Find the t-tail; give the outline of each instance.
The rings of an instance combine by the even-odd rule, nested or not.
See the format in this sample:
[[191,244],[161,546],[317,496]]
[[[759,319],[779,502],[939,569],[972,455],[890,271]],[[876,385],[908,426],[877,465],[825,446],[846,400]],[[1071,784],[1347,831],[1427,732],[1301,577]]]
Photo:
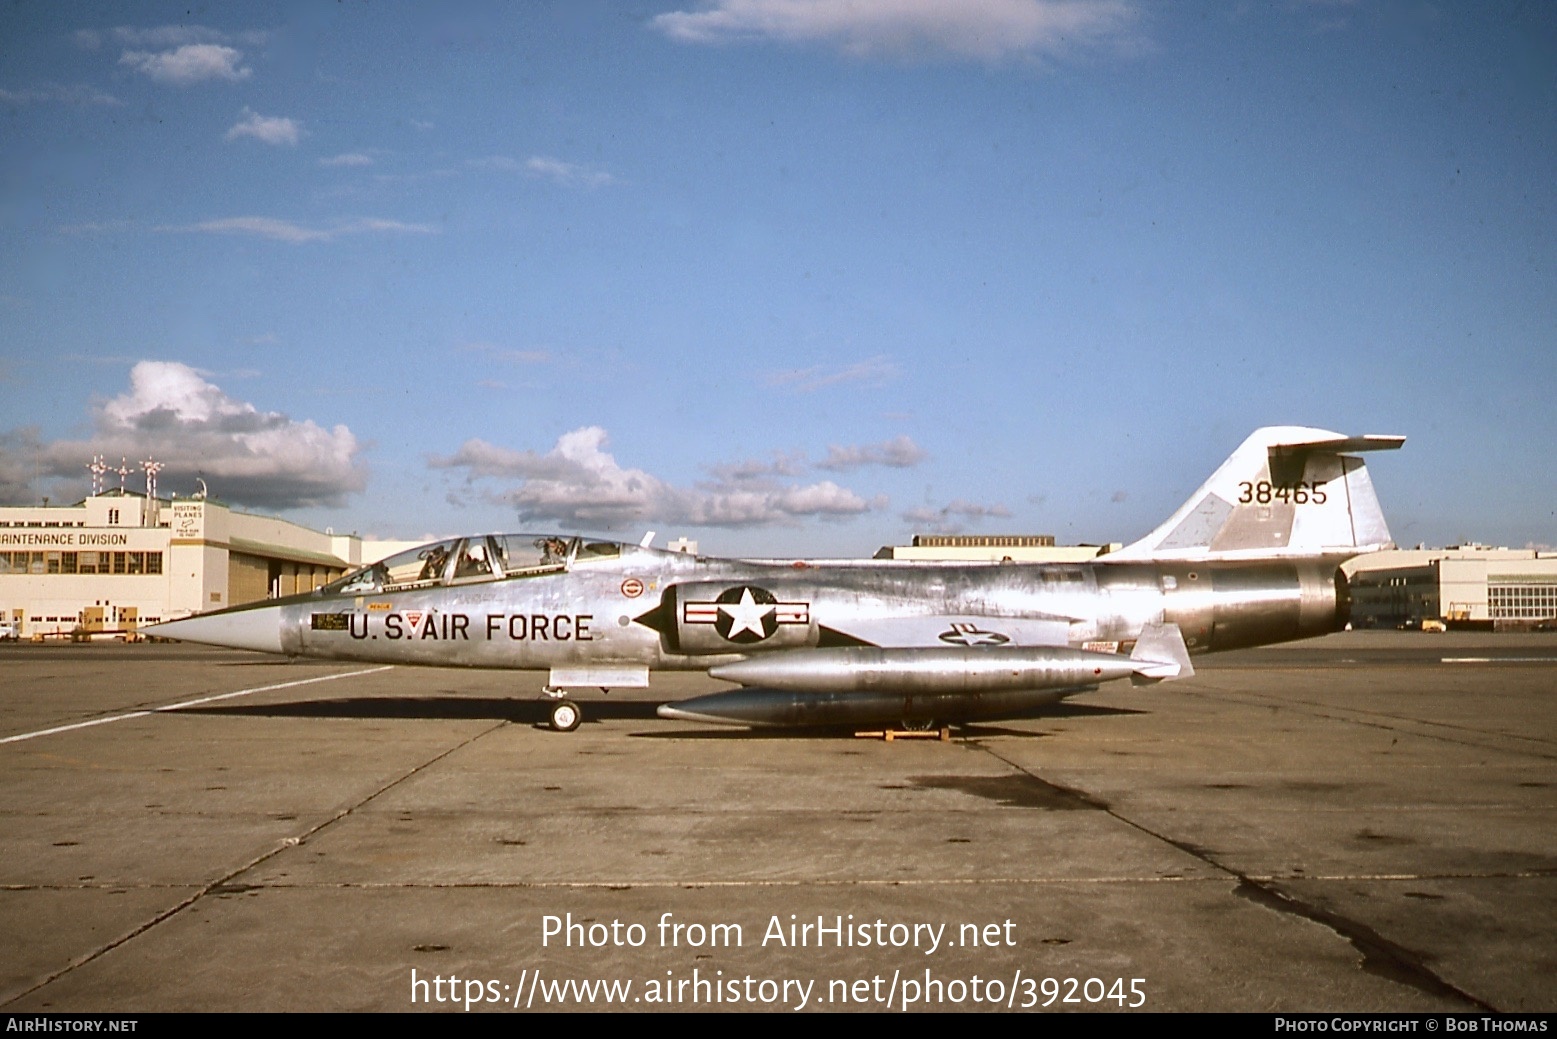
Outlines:
[[1167,521],[1139,541],[1105,557],[1109,562],[1294,559],[1341,559],[1394,546],[1361,452],[1396,449],[1404,443],[1404,436],[1350,436],[1309,427],[1276,426],[1257,429]]

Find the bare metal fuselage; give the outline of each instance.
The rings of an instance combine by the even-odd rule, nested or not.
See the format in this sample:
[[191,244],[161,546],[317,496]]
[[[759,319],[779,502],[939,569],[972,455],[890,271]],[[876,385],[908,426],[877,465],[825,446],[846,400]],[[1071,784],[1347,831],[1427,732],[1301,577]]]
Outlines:
[[[1108,681],[1156,682],[1192,677],[1191,655],[1316,636],[1345,626],[1350,606],[1340,561],[1389,544],[1387,527],[1359,453],[1398,449],[1402,437],[1353,437],[1309,427],[1266,427],[1255,431],[1169,519],[1142,539],[1096,562],[1079,564],[712,560],[605,540],[555,535],[505,534],[446,539],[383,559],[308,595],[167,622],[158,633],[218,645],[352,661],[549,671],[547,689],[645,687],[653,670],[701,670],[741,687],[660,706],[661,716],[749,724],[861,723],[989,718],[1023,713]],[[553,707],[553,725],[564,730],[579,724],[576,705]]]
[[[1334,562],[1017,564],[827,563],[778,564],[698,559],[675,553],[624,546],[622,557],[553,573],[385,594],[305,596],[278,605],[281,649],[288,654],[344,660],[503,669],[544,669],[612,665],[696,671],[759,654],[810,647],[874,644],[868,634],[881,624],[964,616],[981,618],[980,631],[1045,630],[1044,645],[1127,649],[1149,623],[1177,623],[1191,654],[1311,637],[1340,628],[1347,618],[1346,586]],[[722,590],[746,587],[767,591],[779,605],[794,604],[785,624],[749,646],[731,643],[708,624],[695,624],[689,603],[714,600]]]

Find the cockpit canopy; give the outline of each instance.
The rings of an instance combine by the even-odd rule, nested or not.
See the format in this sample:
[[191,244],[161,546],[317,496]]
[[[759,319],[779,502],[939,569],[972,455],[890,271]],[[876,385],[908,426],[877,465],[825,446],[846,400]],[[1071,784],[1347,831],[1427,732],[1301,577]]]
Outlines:
[[538,534],[507,534],[453,538],[410,549],[360,569],[320,588],[320,595],[370,594],[534,576],[565,571],[576,564],[619,558],[623,551],[621,543],[566,535]]

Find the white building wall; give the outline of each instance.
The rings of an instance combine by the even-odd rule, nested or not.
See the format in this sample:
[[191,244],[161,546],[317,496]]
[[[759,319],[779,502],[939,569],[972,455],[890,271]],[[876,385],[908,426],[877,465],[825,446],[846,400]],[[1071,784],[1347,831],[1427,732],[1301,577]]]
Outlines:
[[[138,626],[229,606],[229,558],[234,537],[250,542],[236,550],[263,558],[307,560],[291,566],[315,575],[350,567],[362,557],[360,538],[320,533],[285,520],[233,512],[222,504],[198,499],[148,503],[142,496],[111,493],[69,506],[0,507],[0,553],[28,552],[28,567],[23,571],[0,565],[0,616],[8,620],[21,616],[23,635],[70,632],[88,608],[102,608],[105,628],[123,628],[120,618],[133,613]],[[159,574],[30,572],[34,553],[74,553],[78,565],[95,553],[160,553],[161,570]]]
[[1443,617],[1476,621],[1489,620],[1487,588],[1489,560],[1485,558],[1464,558],[1446,557],[1439,563],[1440,589],[1440,602]]
[[[166,616],[169,584],[167,530],[109,524],[111,510],[103,501],[127,503],[117,512],[120,520],[135,520],[142,512],[138,498],[99,499],[96,510],[83,507],[0,509],[0,553],[27,552],[34,562],[25,573],[0,567],[0,614],[10,621],[20,615],[24,633],[71,631],[84,608],[101,606],[107,619],[134,609],[140,619]],[[68,553],[74,556],[78,566],[132,553],[159,553],[161,573],[47,573],[50,562]],[[90,525],[95,518],[103,525]]]

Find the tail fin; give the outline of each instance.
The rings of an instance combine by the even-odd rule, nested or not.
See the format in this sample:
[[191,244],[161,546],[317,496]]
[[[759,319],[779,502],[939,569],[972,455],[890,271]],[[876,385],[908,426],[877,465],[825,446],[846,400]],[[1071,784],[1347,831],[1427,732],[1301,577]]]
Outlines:
[[1173,516],[1144,538],[1104,558],[1109,561],[1251,559],[1346,557],[1392,547],[1390,535],[1360,452],[1400,448],[1404,436],[1348,436],[1315,428],[1283,426],[1257,429]]

